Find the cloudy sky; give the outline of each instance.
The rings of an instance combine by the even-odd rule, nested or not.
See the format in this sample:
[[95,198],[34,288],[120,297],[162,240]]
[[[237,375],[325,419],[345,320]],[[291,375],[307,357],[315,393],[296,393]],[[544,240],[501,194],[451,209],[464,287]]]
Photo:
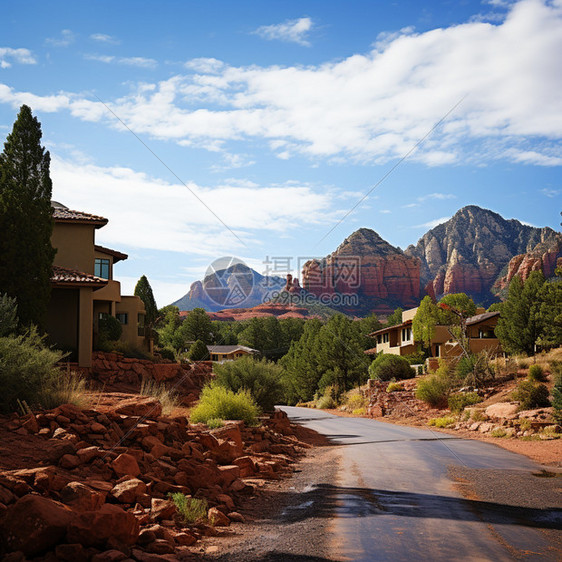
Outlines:
[[44,143],[51,152],[54,198],[69,207],[109,217],[110,224],[98,232],[98,243],[129,253],[130,259],[116,266],[116,274],[128,292],[142,273],[148,275],[160,307],[182,296],[215,258],[236,255],[261,272],[297,270],[304,259],[328,254],[359,226],[372,228],[394,245],[405,248],[433,226],[449,218],[464,205],[475,204],[529,224],[559,229],[562,191],[562,0],[443,0],[347,1],[275,0],[264,2],[227,0],[54,2],[22,1],[5,4],[0,42],[0,140],[6,139],[21,103],[29,104],[43,125]]

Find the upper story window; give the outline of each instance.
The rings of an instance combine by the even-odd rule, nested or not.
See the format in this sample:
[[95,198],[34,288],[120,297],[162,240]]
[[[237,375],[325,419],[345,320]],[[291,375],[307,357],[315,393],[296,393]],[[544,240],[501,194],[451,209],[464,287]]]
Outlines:
[[95,258],[95,262],[94,275],[101,278],[106,279],[110,279],[110,260],[102,258]]
[[407,327],[402,329],[402,342],[406,342],[411,340],[412,338],[412,332],[411,328]]
[[128,313],[117,313],[115,316],[123,326],[128,324]]
[[389,341],[389,334],[388,332],[383,334],[383,343],[388,343]]

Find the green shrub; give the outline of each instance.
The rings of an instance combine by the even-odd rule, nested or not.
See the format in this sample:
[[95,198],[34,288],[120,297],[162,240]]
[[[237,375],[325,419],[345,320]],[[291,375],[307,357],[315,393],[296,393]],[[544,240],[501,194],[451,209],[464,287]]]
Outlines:
[[216,383],[216,381],[203,388],[198,405],[192,410],[190,418],[193,423],[208,423],[209,420],[219,418],[225,420],[242,420],[249,425],[256,425],[257,423],[260,410],[250,392],[246,390],[240,390],[236,393]]
[[119,340],[122,334],[122,326],[120,322],[115,317],[108,314],[99,319],[98,323],[99,335],[99,339],[102,341],[109,341],[111,342]]
[[172,414],[173,410],[179,407],[181,403],[180,400],[179,395],[168,388],[164,383],[160,383],[153,379],[143,378],[141,383],[140,394],[144,396],[150,396],[158,400],[162,406],[162,410],[165,415]]
[[475,392],[468,392],[464,393],[457,393],[449,395],[448,400],[448,405],[450,410],[455,413],[459,413],[463,411],[465,407],[473,405],[482,402],[482,398]]
[[0,337],[4,337],[9,335],[15,333],[18,324],[17,309],[17,302],[15,298],[11,298],[6,294],[2,294],[0,297]]
[[224,426],[224,420],[223,420],[219,418],[212,418],[208,420],[206,424],[209,429],[217,429]]
[[324,395],[319,398],[316,402],[316,408],[321,409],[335,409],[337,406],[337,402],[329,395]]
[[353,411],[357,409],[365,408],[367,404],[367,399],[363,393],[360,389],[354,389],[345,393],[343,400],[343,404],[346,409]]
[[474,409],[471,416],[471,419],[476,422],[481,421],[485,421],[488,419],[486,415],[482,409]]
[[206,344],[201,340],[196,340],[191,346],[187,355],[188,359],[192,361],[204,361],[209,360],[209,353]]
[[373,361],[369,367],[370,379],[377,379],[381,381],[389,381],[393,379],[399,380],[412,378],[415,376],[415,372],[410,366],[407,360],[400,356],[389,354],[381,354]]
[[444,376],[437,373],[436,374],[430,375],[417,383],[415,394],[417,398],[433,406],[442,406],[447,403],[447,399],[450,389],[450,381]]
[[215,365],[214,370],[217,384],[234,392],[244,389],[248,391],[263,411],[273,411],[275,405],[280,403],[284,396],[284,390],[281,381],[282,368],[275,364],[264,359],[257,360],[247,356],[237,360]]
[[497,438],[503,438],[507,436],[507,433],[505,429],[501,428],[496,428],[491,432],[491,436]]
[[541,365],[534,364],[529,367],[528,378],[530,381],[537,382],[546,382],[547,378]]
[[525,380],[520,382],[512,394],[512,399],[516,401],[520,402],[520,410],[526,410],[550,405],[548,398],[549,396],[548,386],[528,380]]
[[158,349],[157,352],[163,359],[166,359],[172,361],[176,361],[176,355],[174,350],[170,347],[165,347]]
[[485,352],[461,357],[456,366],[455,371],[455,375],[461,380],[464,385],[477,386],[481,385],[495,378],[495,372],[493,364],[491,363],[489,355]]
[[62,352],[51,350],[44,345],[43,340],[38,334],[36,329],[32,328],[26,335],[0,337],[0,390],[0,412],[11,412],[16,410],[18,400],[27,402],[31,407],[41,405],[42,400],[47,396],[52,389],[56,388],[58,380],[61,376],[61,371],[55,365],[64,357]]
[[208,505],[206,499],[199,499],[186,496],[180,492],[170,493],[167,495],[174,503],[178,512],[185,523],[190,524],[207,520],[208,510]]
[[424,352],[420,351],[418,352],[403,356],[403,358],[407,360],[410,365],[419,365],[424,363],[426,359],[426,355]]
[[454,424],[456,422],[455,418],[451,417],[442,417],[438,418],[432,418],[427,421],[428,425],[440,428],[444,428]]
[[554,376],[554,386],[552,390],[552,395],[553,417],[560,423],[562,423],[562,362],[558,361],[552,361],[550,364],[550,369]]
[[404,388],[403,384],[396,382],[390,382],[385,391],[390,393],[391,392],[402,391],[405,389]]

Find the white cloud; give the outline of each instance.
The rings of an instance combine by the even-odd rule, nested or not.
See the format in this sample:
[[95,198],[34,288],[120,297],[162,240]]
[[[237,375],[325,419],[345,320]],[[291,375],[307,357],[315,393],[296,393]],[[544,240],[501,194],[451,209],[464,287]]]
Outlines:
[[544,188],[540,190],[542,194],[550,198],[554,198],[559,196],[562,195],[562,189],[561,189]]
[[427,228],[431,229],[447,221],[452,217],[448,216],[432,220],[422,224],[413,226],[412,228]]
[[402,205],[402,208],[411,208],[420,207],[422,202],[429,200],[445,200],[454,199],[457,197],[454,195],[449,193],[433,192],[435,193],[430,193],[416,198],[416,202],[411,203]]
[[392,211],[387,209],[383,209],[378,211],[382,214],[391,214]]
[[13,62],[20,64],[36,64],[36,60],[32,54],[31,51],[25,48],[16,48],[0,47],[0,68],[10,68]]
[[145,68],[156,68],[157,64],[156,60],[151,58],[137,57],[118,57],[110,55],[100,55],[86,54],[84,58],[108,64],[116,64],[134,66]]
[[75,42],[75,34],[71,30],[67,29],[63,29],[61,32],[60,37],[52,38],[48,38],[44,41],[48,44],[57,47],[66,47]]
[[120,44],[119,40],[109,35],[100,33],[95,33],[97,34],[92,34],[90,35],[90,39],[102,43],[114,45]]
[[[470,160],[473,164],[499,158],[549,166],[561,164],[556,149],[562,135],[562,38],[562,3],[533,0],[522,0],[510,8],[501,24],[472,22],[415,34],[408,28],[367,53],[315,66],[232,67],[213,59],[195,59],[185,64],[192,71],[151,84],[141,83],[128,95],[107,103],[135,132],[189,146],[195,145],[232,153],[234,145],[257,140],[269,147],[279,159],[287,159],[303,154],[314,160],[324,158],[336,162],[381,163],[404,156],[459,100],[464,100],[410,158],[434,166]],[[63,93],[48,97],[47,105],[70,109],[75,116],[87,120],[107,119],[111,126],[120,128],[107,112],[78,94]],[[8,90],[7,102],[30,94]],[[540,143],[541,151],[528,150],[531,142]],[[117,63],[119,58],[105,58],[102,62]]]
[[268,25],[259,27],[254,33],[267,40],[280,40],[288,42],[293,42],[305,46],[309,46],[310,44],[306,37],[313,27],[313,23],[310,17],[303,17],[298,19],[288,20],[280,24]]
[[[55,158],[52,164],[53,198],[69,207],[101,215],[110,219],[109,225],[100,230],[98,238],[102,244],[214,256],[239,252],[244,246],[210,211],[196,199],[184,185],[167,183],[128,168],[102,167]],[[189,181],[188,186],[246,244],[260,244],[264,233],[274,231],[280,235],[302,224],[327,224],[332,220],[331,195],[324,189],[315,190],[307,184],[292,184],[261,186],[255,184],[226,181],[213,187],[202,187]]]

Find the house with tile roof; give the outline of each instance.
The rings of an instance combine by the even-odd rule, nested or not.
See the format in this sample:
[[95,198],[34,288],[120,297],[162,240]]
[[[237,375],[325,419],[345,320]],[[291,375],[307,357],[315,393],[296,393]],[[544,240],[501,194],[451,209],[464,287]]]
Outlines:
[[221,362],[234,360],[246,355],[253,355],[259,353],[259,351],[242,345],[208,345],[207,348],[211,360],[217,362]]
[[137,347],[150,346],[150,342],[145,338],[144,327],[145,308],[140,297],[122,295],[120,283],[113,276],[114,263],[127,259],[127,254],[95,244],[95,232],[109,222],[107,218],[69,209],[62,204],[52,201],[54,225],[51,243],[57,250],[54,260],[51,282],[52,289],[47,318],[47,331],[50,343],[61,349],[70,353],[70,360],[77,362],[80,367],[91,367],[92,351],[97,339],[99,320],[105,315],[115,316],[121,323],[123,330],[121,339]]
[[[368,355],[375,355],[379,352],[404,356],[416,353],[420,348],[420,343],[414,340],[412,328],[412,323],[418,308],[413,308],[403,312],[402,323],[394,326],[385,327],[368,335],[375,340],[375,347],[364,352]],[[495,354],[499,354],[501,350],[500,343],[494,331],[501,312],[487,312],[483,309],[477,309],[478,314],[465,320],[469,351],[473,353],[488,351]],[[449,326],[437,325],[430,345],[430,357],[428,361],[430,369],[438,365],[438,358],[453,359],[460,357],[462,351],[451,333]]]

